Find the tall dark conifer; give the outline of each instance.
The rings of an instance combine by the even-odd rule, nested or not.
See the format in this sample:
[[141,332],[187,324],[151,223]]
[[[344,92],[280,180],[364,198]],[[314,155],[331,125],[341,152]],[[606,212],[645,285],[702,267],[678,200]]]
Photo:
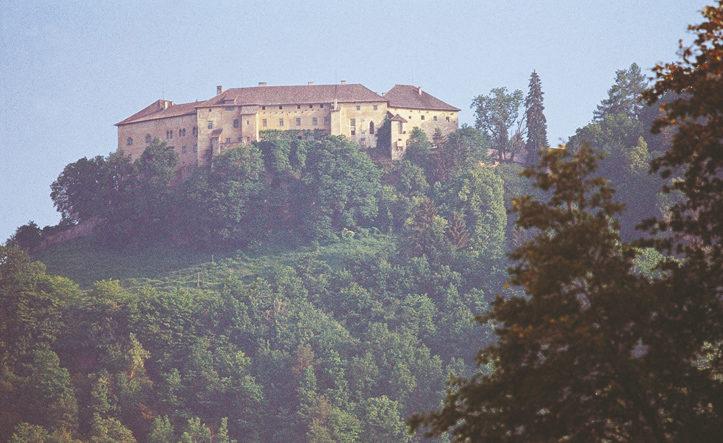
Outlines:
[[525,147],[527,152],[526,161],[526,165],[529,166],[536,164],[539,159],[538,153],[542,149],[548,147],[546,120],[544,115],[543,94],[539,75],[534,70],[531,75],[528,94],[525,100],[525,105],[526,109],[525,113],[527,128],[527,142]]

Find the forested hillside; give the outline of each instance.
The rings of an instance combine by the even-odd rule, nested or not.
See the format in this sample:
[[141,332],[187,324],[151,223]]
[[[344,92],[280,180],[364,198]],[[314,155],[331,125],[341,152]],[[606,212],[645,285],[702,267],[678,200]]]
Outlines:
[[[381,152],[364,152],[344,138],[311,133],[267,132],[263,141],[226,150],[182,183],[173,176],[178,154],[156,140],[133,162],[121,152],[70,163],[52,185],[52,199],[64,218],[59,227],[40,229],[33,222],[21,227],[0,251],[0,442],[349,442],[380,443],[422,441],[421,433],[409,434],[405,420],[414,414],[442,407],[449,378],[493,373],[494,360],[477,368],[476,351],[497,341],[492,323],[472,321],[488,313],[496,294],[522,295],[524,288],[506,287],[509,251],[528,243],[540,230],[515,227],[516,196],[531,195],[543,203],[553,194],[543,186],[536,188],[515,159],[525,158],[532,166],[548,148],[540,77],[533,72],[527,97],[500,87],[476,99],[477,126],[430,138],[415,129],[404,162],[390,163]],[[619,191],[612,199],[632,209],[619,218],[624,241],[638,237],[634,225],[643,217],[665,218],[676,194],[658,194],[663,180],[648,175],[649,161],[668,149],[669,137],[648,134],[658,109],[637,104],[646,82],[636,65],[622,71],[591,122],[571,138],[568,151],[603,153],[599,171]],[[100,221],[94,237],[36,250],[42,239],[62,228],[91,220]],[[647,274],[660,256],[648,250],[637,259],[635,272]],[[433,441],[451,441],[442,431]]]

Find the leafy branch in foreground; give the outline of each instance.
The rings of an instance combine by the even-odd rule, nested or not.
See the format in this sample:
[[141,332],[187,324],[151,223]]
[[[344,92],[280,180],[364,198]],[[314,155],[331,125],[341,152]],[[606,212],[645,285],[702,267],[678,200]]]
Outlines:
[[494,363],[495,371],[489,375],[480,374],[470,380],[457,379],[441,411],[412,418],[412,427],[429,426],[428,435],[439,435],[449,430],[457,441],[548,441],[556,440],[587,441],[611,440],[664,441],[664,405],[660,404],[644,355],[651,301],[646,281],[631,272],[635,249],[620,242],[616,217],[623,208],[612,201],[613,191],[602,178],[592,176],[600,157],[585,147],[572,158],[565,151],[550,151],[544,155],[536,170],[528,169],[524,174],[535,179],[537,188],[551,192],[551,199],[543,203],[526,196],[516,200],[514,206],[519,215],[517,227],[539,230],[538,236],[513,252],[510,257],[520,262],[510,270],[512,284],[524,287],[527,295],[507,298],[497,297],[492,311],[477,321],[496,323],[499,342],[480,351],[477,364]]

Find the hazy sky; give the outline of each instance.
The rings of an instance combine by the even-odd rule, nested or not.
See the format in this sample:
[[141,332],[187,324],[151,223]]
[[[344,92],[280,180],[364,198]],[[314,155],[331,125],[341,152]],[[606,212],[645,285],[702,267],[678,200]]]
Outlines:
[[615,71],[637,63],[649,74],[656,62],[677,60],[678,39],[691,40],[685,25],[700,22],[704,0],[593,0],[363,1],[140,1],[0,1],[0,243],[20,225],[33,220],[42,227],[60,221],[49,196],[51,184],[67,164],[86,156],[106,155],[117,148],[117,123],[161,97],[178,103],[207,99],[215,95],[216,86],[231,87],[254,86],[261,80],[273,85],[331,84],[342,80],[361,84],[381,94],[396,84],[414,84],[461,110],[460,123],[473,124],[471,99],[498,86],[527,91],[530,73],[535,69],[541,77],[550,143],[559,143],[591,120],[593,111],[614,81]]

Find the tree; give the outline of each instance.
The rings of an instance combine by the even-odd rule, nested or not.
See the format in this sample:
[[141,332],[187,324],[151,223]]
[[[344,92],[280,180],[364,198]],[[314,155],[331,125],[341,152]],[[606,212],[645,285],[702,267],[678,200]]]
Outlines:
[[596,152],[605,154],[605,158],[600,162],[598,173],[609,181],[616,190],[615,201],[626,203],[626,212],[620,217],[622,238],[627,241],[637,238],[642,234],[634,228],[642,219],[659,215],[656,203],[661,182],[658,178],[648,173],[651,156],[643,136],[645,131],[641,122],[623,113],[605,115],[599,121],[595,121],[577,130],[575,135],[569,138],[568,149],[576,151],[586,144]]
[[543,94],[539,75],[534,70],[530,77],[529,90],[528,94],[525,100],[525,118],[527,130],[527,141],[525,146],[526,152],[526,166],[532,166],[538,162],[540,151],[548,147],[546,120],[544,113]]
[[510,137],[509,130],[517,120],[519,108],[523,100],[523,92],[518,90],[508,94],[506,87],[492,89],[488,96],[476,96],[471,106],[475,111],[476,116],[475,127],[482,130],[490,137],[492,148],[497,151],[499,162],[514,161],[514,156],[510,157]]
[[683,173],[662,190],[667,194],[678,193],[682,198],[669,208],[669,217],[662,220],[648,220],[645,224],[653,233],[662,232],[669,234],[664,239],[653,242],[664,254],[674,253],[684,259],[678,262],[668,261],[660,268],[668,274],[656,287],[670,301],[660,309],[653,325],[662,330],[680,331],[664,337],[675,352],[677,365],[672,366],[670,381],[685,390],[678,400],[681,418],[688,421],[675,424],[687,432],[693,425],[698,435],[711,441],[720,437],[723,418],[723,388],[720,375],[715,372],[721,368],[720,354],[710,364],[694,372],[689,369],[697,364],[697,356],[711,353],[703,348],[720,347],[723,340],[723,309],[721,302],[723,283],[723,182],[723,122],[721,118],[723,81],[723,1],[718,1],[716,6],[708,6],[701,11],[706,21],[688,28],[696,35],[692,46],[680,49],[681,61],[656,65],[654,69],[656,79],[652,88],[644,93],[645,100],[651,105],[672,93],[676,98],[660,105],[661,117],[653,123],[654,134],[672,128],[676,130],[669,150],[652,162],[652,169],[664,178]]
[[264,176],[264,164],[261,154],[256,144],[238,146],[213,157],[211,169],[200,169],[194,172],[193,176],[183,184],[182,196],[182,208],[177,219],[183,221],[178,230],[188,232],[189,237],[197,244],[212,248],[242,245],[261,235],[257,215],[261,210],[258,200],[265,188],[263,180]]
[[107,160],[101,156],[97,156],[91,159],[85,157],[73,163],[67,165],[57,179],[51,185],[51,199],[64,220],[69,220],[75,222],[83,221],[98,215],[103,211],[103,201],[100,197],[106,189],[108,176]]
[[24,249],[32,250],[38,247],[43,240],[42,231],[34,221],[29,221],[28,223],[17,228],[13,236],[10,237],[7,242],[7,246],[17,246]]
[[441,191],[440,199],[442,212],[447,220],[453,220],[455,213],[460,217],[470,232],[469,245],[476,253],[488,260],[495,260],[503,257],[506,221],[507,217],[504,205],[504,192],[502,180],[497,176],[492,168],[479,165],[468,169],[452,178]]
[[677,396],[674,387],[665,386],[666,367],[656,366],[661,362],[648,359],[649,347],[661,331],[649,329],[649,323],[657,302],[645,279],[631,272],[635,248],[620,242],[616,217],[622,206],[612,201],[613,191],[602,178],[591,176],[601,156],[585,147],[571,159],[564,151],[547,152],[536,169],[525,170],[525,176],[534,177],[537,188],[553,193],[545,204],[527,196],[515,200],[519,228],[539,230],[537,237],[513,252],[511,258],[519,261],[510,271],[512,284],[523,287],[526,295],[495,299],[492,312],[478,318],[481,323],[490,321],[497,325],[498,342],[479,352],[478,365],[493,363],[496,369],[490,375],[478,374],[470,380],[456,379],[457,390],[449,393],[442,410],[412,419],[413,428],[428,424],[430,434],[438,436],[449,429],[457,441],[573,441],[669,441],[664,428],[673,418],[669,398]]
[[329,136],[316,143],[309,151],[306,160],[306,166],[301,176],[301,186],[297,204],[301,218],[303,233],[308,239],[319,240],[333,238],[335,233],[345,228],[351,230],[366,224],[376,216],[378,210],[377,201],[380,188],[380,172],[368,156],[358,150],[358,146],[343,137]]
[[488,159],[487,153],[490,146],[488,137],[475,128],[465,125],[443,137],[440,133],[435,135],[435,143],[437,147],[433,165],[430,169],[430,182],[444,182],[467,168],[472,167]]
[[631,118],[639,119],[644,106],[641,100],[641,95],[647,86],[647,81],[640,68],[636,63],[633,63],[628,70],[617,70],[615,83],[608,91],[608,98],[602,101],[594,112],[594,121],[602,120],[606,115],[625,114]]

